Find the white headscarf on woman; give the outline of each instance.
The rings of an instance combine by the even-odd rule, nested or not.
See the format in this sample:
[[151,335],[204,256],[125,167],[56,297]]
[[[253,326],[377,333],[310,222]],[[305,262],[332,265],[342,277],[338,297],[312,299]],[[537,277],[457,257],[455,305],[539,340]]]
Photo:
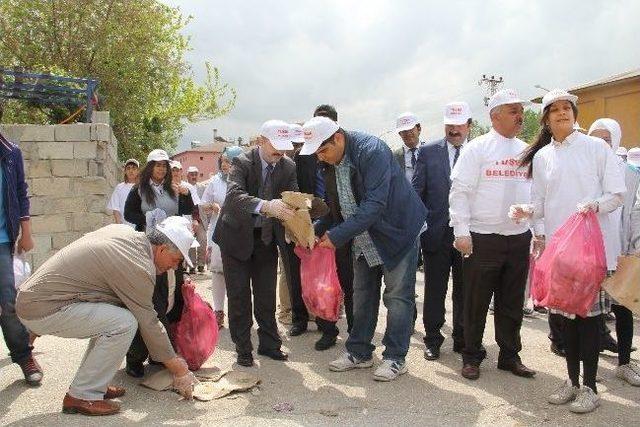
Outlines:
[[589,136],[595,130],[599,129],[603,130],[607,130],[610,134],[611,138],[611,147],[614,152],[614,154],[619,147],[621,142],[621,128],[619,124],[616,120],[609,118],[600,118],[595,121],[590,127],[588,131]]

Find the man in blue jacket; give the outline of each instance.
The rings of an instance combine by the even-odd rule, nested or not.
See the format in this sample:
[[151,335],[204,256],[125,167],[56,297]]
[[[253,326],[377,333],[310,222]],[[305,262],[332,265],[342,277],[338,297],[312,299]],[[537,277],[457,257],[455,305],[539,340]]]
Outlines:
[[374,371],[374,380],[390,381],[407,372],[405,357],[409,347],[415,303],[415,283],[418,237],[425,224],[426,210],[406,179],[387,145],[380,139],[365,133],[345,131],[335,122],[325,117],[315,117],[303,125],[305,142],[300,154],[317,154],[319,160],[334,166],[337,192],[343,222],[329,225],[320,221],[316,230],[329,229],[321,237],[319,246],[331,248],[341,247],[351,241],[354,260],[353,326],[346,344],[346,354],[329,364],[329,370],[340,372],[356,368],[367,368],[373,366],[372,353],[375,347],[371,342],[375,332],[383,277],[386,282],[382,300],[387,308],[387,326],[383,340],[385,347],[382,364]]
[[14,246],[19,254],[31,250],[34,246],[30,227],[29,204],[22,154],[18,147],[6,140],[0,132],[0,313],[0,324],[4,337],[12,361],[20,366],[23,372],[25,379],[29,385],[39,385],[43,375],[40,367],[32,354],[32,348],[29,342],[29,334],[18,318],[15,311],[16,295],[15,281],[13,271],[13,264]]

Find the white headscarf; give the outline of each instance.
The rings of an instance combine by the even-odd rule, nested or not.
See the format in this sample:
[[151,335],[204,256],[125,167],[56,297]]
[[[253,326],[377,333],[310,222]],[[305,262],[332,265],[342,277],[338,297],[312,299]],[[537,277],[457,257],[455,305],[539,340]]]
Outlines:
[[595,130],[601,129],[609,131],[611,138],[611,148],[615,153],[620,145],[621,141],[621,128],[619,124],[616,120],[609,118],[600,118],[595,121],[590,127],[588,131],[589,136]]

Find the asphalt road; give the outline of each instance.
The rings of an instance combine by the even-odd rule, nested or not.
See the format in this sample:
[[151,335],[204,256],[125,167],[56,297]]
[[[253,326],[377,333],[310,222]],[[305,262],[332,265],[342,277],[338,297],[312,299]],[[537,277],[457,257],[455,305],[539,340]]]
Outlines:
[[[474,425],[559,425],[566,426],[601,425],[638,425],[640,421],[640,387],[631,387],[615,377],[616,358],[609,355],[601,357],[599,370],[602,405],[596,412],[586,415],[571,414],[566,407],[556,407],[546,403],[546,397],[566,376],[565,360],[550,353],[546,315],[525,319],[522,334],[524,348],[521,354],[524,363],[539,372],[535,379],[523,379],[496,369],[498,348],[493,339],[493,320],[489,315],[485,336],[488,357],[482,365],[481,378],[473,382],[460,377],[461,357],[451,351],[451,339],[445,340],[440,361],[428,362],[423,357],[423,329],[420,319],[408,353],[409,373],[390,383],[373,382],[371,369],[331,373],[326,365],[343,351],[346,327],[344,319],[340,320],[341,334],[338,346],[325,352],[313,351],[313,342],[320,337],[311,323],[309,333],[292,339],[284,336],[285,326],[281,325],[285,348],[290,352],[290,360],[285,363],[259,358],[255,370],[262,380],[259,389],[209,402],[182,402],[173,392],[155,392],[139,386],[138,381],[127,376],[123,370],[118,371],[112,382],[127,387],[127,393],[121,400],[124,411],[113,417],[90,418],[79,415],[65,415],[60,412],[62,399],[80,361],[87,342],[53,337],[42,337],[36,341],[36,356],[46,372],[40,388],[30,388],[25,385],[19,368],[10,362],[4,342],[0,343],[0,425],[22,426],[147,425],[261,425]],[[223,329],[217,350],[207,364],[226,369],[235,368],[235,355],[228,331]],[[375,342],[378,346],[375,358],[380,361],[380,343],[385,324],[385,309],[381,308]],[[198,290],[209,300],[208,276],[197,276]],[[418,311],[422,309],[422,281],[418,285]],[[640,346],[640,323],[636,322],[635,344]]]

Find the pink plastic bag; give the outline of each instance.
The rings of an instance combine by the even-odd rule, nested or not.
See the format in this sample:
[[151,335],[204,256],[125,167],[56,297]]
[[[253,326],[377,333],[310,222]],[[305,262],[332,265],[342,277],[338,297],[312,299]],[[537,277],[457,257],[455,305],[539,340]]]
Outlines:
[[218,327],[216,319],[212,309],[195,291],[195,287],[186,281],[182,288],[182,292],[184,300],[184,305],[181,318],[175,328],[175,338],[174,343],[176,347],[176,351],[184,358],[188,365],[190,370],[198,370],[202,365],[213,353],[218,340]]
[[606,258],[603,237],[597,217],[595,213],[590,212],[585,214],[576,213],[570,217],[554,235],[541,256],[536,262],[533,274],[532,289],[532,295],[539,305],[560,310],[567,313],[585,317],[592,307],[598,296],[601,285],[606,276]]
[[337,321],[340,313],[340,306],[342,301],[343,295],[337,274],[337,270],[335,260],[335,250],[317,246],[310,250],[300,246],[297,246],[294,251],[301,261],[301,268],[302,296],[308,311],[317,317],[331,321]]

